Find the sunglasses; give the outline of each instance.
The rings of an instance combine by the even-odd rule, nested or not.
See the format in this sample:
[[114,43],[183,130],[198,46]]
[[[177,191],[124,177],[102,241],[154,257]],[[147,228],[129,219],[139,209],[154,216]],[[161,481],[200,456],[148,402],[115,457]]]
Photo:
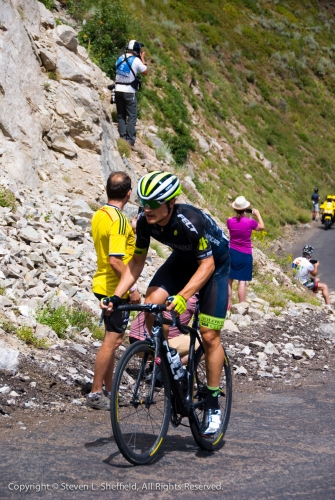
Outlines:
[[140,201],[141,205],[145,208],[156,209],[160,207],[164,202],[162,202],[151,200],[146,200],[140,199]]

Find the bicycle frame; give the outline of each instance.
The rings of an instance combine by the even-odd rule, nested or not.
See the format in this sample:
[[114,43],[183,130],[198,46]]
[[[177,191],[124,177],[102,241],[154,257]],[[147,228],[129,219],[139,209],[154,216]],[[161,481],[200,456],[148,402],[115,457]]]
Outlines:
[[[170,349],[163,333],[163,325],[177,326],[181,333],[186,334],[190,334],[190,345],[188,358],[188,362],[186,368],[185,379],[181,380],[175,380],[170,369],[168,370],[171,388],[173,394],[177,402],[179,413],[184,417],[188,417],[194,414],[194,409],[204,404],[203,401],[193,402],[193,381],[195,362],[195,344],[196,338],[199,342],[199,349],[204,350],[201,338],[198,332],[199,320],[199,310],[197,305],[194,316],[192,327],[181,325],[179,318],[175,315],[174,310],[170,311],[172,316],[173,320],[166,319],[162,314],[166,309],[165,304],[144,304],[134,305],[127,304],[116,307],[120,311],[142,311],[153,314],[155,316],[150,339],[147,339],[154,353],[154,360],[153,371],[150,394],[147,404],[153,404],[155,385],[157,378],[157,374],[161,356],[164,355],[169,365],[169,353]],[[138,388],[139,380],[134,386],[134,397]],[[123,333],[123,330],[118,329],[113,323],[111,318],[111,322],[117,332]],[[140,373],[139,378],[143,375],[142,371],[146,362],[144,359]],[[185,391],[182,386],[183,381],[187,383]]]
[[[181,333],[187,334],[190,333],[190,345],[188,357],[188,362],[186,367],[185,380],[175,380],[170,369],[168,370],[172,393],[176,399],[179,409],[181,415],[186,417],[193,413],[193,409],[202,404],[203,402],[193,403],[193,381],[195,352],[195,342],[197,338],[199,342],[199,349],[204,349],[197,329],[193,327],[198,324],[198,311],[196,310],[192,327],[185,326],[181,325],[178,319],[174,318],[173,321],[163,317],[162,313],[155,315],[155,319],[151,334],[155,342],[155,359],[152,386],[154,389],[157,370],[155,370],[160,353],[164,353],[167,360],[169,363],[169,350],[168,343],[163,334],[163,324],[177,326]],[[186,386],[186,390],[182,389],[183,381]]]

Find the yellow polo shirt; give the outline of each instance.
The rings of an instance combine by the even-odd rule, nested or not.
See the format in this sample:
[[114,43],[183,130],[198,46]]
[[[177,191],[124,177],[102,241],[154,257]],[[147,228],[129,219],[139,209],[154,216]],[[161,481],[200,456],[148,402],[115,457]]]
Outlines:
[[[93,278],[92,292],[107,296],[112,296],[119,282],[119,278],[114,272],[109,262],[109,256],[121,257],[124,264],[127,264],[133,256],[135,245],[135,237],[130,222],[120,209],[111,205],[103,205],[94,215],[92,219],[92,235],[97,256],[97,270]],[[130,294],[127,292],[124,297],[126,297]]]

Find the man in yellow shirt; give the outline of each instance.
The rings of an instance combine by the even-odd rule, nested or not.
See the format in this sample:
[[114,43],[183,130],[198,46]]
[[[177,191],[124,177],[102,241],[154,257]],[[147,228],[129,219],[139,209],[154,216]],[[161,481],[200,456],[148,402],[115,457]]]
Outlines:
[[[122,211],[131,196],[131,178],[125,173],[120,171],[111,173],[107,181],[106,190],[108,202],[95,213],[92,219],[92,235],[97,256],[97,270],[93,278],[92,290],[97,298],[101,301],[104,297],[113,296],[125,266],[133,256],[135,243],[134,233],[130,223]],[[114,357],[115,351],[122,342],[123,335],[113,331],[110,321],[110,317],[105,316],[105,337],[96,357],[92,389],[87,398],[87,406],[96,409],[110,410],[110,401],[109,397],[111,389],[114,365]],[[125,330],[128,324],[129,312],[116,312],[113,316],[113,320],[118,327]],[[140,297],[135,284],[122,297],[123,302],[140,303]],[[102,388],[105,383],[105,392]]]

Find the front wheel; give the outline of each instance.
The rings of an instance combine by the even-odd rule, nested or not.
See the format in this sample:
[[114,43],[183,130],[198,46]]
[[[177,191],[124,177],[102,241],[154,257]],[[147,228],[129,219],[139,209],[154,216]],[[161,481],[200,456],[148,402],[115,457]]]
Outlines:
[[224,364],[220,380],[219,408],[221,411],[221,423],[220,427],[216,433],[209,437],[203,437],[200,433],[200,428],[202,423],[204,412],[204,400],[206,399],[207,387],[207,380],[206,375],[205,362],[202,349],[198,348],[195,359],[194,389],[193,398],[193,402],[196,406],[193,411],[193,415],[190,416],[190,425],[193,436],[199,447],[208,451],[213,451],[221,445],[228,426],[231,411],[232,399],[232,379],[229,360],[225,352]]
[[326,221],[325,219],[325,229],[328,230],[331,226],[331,222],[328,218]]
[[119,362],[115,372],[111,396],[111,420],[115,441],[122,455],[131,463],[135,465],[144,465],[150,463],[157,455],[168,429],[171,409],[170,386],[165,360],[163,358],[159,366],[160,376],[156,379],[153,398],[150,397],[155,353],[147,341],[135,343],[129,347]]

